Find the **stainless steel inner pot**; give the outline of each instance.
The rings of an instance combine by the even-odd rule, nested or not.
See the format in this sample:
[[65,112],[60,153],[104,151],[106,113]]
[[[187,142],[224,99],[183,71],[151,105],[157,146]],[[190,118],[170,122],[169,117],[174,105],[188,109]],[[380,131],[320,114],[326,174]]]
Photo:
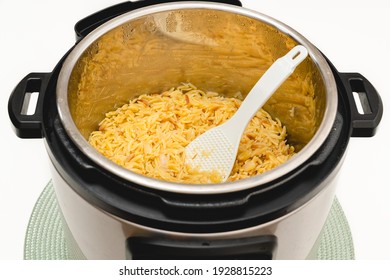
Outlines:
[[[324,57],[309,41],[288,26],[265,15],[244,8],[214,3],[187,2],[161,4],[135,10],[117,17],[97,28],[78,43],[65,60],[57,84],[57,104],[60,118],[67,133],[80,150],[98,165],[120,177],[146,187],[173,192],[199,194],[214,194],[232,192],[259,186],[272,181],[292,171],[311,157],[320,147],[328,135],[333,125],[337,109],[337,90],[333,75]],[[180,184],[157,180],[137,174],[117,165],[97,152],[87,141],[89,135],[103,118],[105,113],[119,107],[140,94],[161,92],[184,82],[189,82],[201,89],[214,91],[226,96],[234,96],[238,93],[244,98],[259,78],[273,62],[298,43],[303,45],[309,50],[309,56],[296,70],[264,107],[273,117],[279,118],[287,128],[289,143],[295,146],[298,152],[292,159],[276,168],[263,174],[247,179],[229,183],[202,185]]]

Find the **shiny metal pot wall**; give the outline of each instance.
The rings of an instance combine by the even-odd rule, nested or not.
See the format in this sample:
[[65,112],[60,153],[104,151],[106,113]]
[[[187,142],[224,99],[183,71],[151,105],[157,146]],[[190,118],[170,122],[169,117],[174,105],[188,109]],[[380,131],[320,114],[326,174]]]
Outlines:
[[[333,75],[322,55],[303,37],[287,26],[264,15],[235,6],[218,4],[193,2],[187,3],[162,4],[141,9],[119,16],[94,30],[80,42],[68,56],[60,73],[57,86],[57,103],[62,122],[68,134],[84,154],[88,155],[94,162],[113,173],[125,179],[151,188],[184,193],[210,193],[231,192],[251,188],[271,181],[293,170],[309,158],[322,144],[328,135],[333,124],[337,108],[337,91]],[[214,91],[226,96],[240,95],[244,97],[273,61],[298,44],[302,44],[308,49],[310,56],[267,103],[264,108],[273,116],[280,119],[287,128],[290,142],[299,152],[293,159],[265,174],[237,182],[226,184],[219,184],[201,187],[164,182],[145,177],[120,167],[98,153],[87,141],[88,136],[103,118],[105,113],[124,104],[137,95],[165,90],[184,82],[190,82],[202,89]]]

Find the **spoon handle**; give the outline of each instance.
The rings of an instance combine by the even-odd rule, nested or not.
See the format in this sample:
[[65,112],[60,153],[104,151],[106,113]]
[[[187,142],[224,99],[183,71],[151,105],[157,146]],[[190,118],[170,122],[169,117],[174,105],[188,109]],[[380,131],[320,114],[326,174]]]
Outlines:
[[247,125],[256,113],[266,102],[271,96],[280,86],[294,71],[297,66],[305,59],[308,54],[307,50],[303,45],[299,45],[291,49],[285,56],[278,58],[263,75],[255,85],[246,97],[237,111],[229,121],[227,122],[230,128],[236,130],[244,130]]

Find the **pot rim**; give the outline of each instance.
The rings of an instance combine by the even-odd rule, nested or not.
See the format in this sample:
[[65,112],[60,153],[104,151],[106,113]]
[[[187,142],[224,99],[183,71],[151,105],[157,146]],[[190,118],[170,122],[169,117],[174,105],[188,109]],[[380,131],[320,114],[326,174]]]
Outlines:
[[[337,88],[333,73],[326,60],[317,48],[299,33],[287,25],[262,13],[241,7],[225,4],[193,1],[195,2],[186,2],[164,3],[134,10],[116,17],[98,27],[90,33],[77,44],[65,59],[58,78],[56,90],[56,99],[59,116],[67,134],[77,147],[90,159],[97,165],[127,181],[152,189],[177,193],[202,195],[227,193],[245,190],[269,183],[289,173],[308,160],[321,146],[331,131],[336,115],[338,103]],[[241,15],[269,24],[292,38],[307,48],[309,55],[313,62],[320,70],[327,91],[326,106],[322,121],[315,134],[308,144],[291,159],[275,168],[262,174],[238,181],[214,184],[187,184],[164,181],[138,174],[116,164],[101,154],[94,148],[87,141],[81,134],[73,120],[69,109],[68,98],[68,83],[73,69],[83,52],[96,40],[110,30],[126,22],[154,13],[181,9],[207,9],[223,11]]]

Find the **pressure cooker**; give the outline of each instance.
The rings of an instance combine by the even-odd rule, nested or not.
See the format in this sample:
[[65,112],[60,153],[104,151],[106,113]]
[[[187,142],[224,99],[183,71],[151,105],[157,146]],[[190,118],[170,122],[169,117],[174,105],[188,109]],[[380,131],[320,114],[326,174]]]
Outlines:
[[[343,163],[350,137],[373,137],[381,119],[383,110],[381,99],[372,84],[359,73],[340,73],[320,51],[304,37],[287,25],[266,15],[244,8],[238,0],[190,1],[159,1],[146,0],[134,2],[128,1],[105,9],[83,19],[75,25],[76,43],[64,56],[51,73],[31,73],[21,80],[10,96],[8,109],[16,134],[22,138],[43,138],[50,161],[54,188],[63,220],[67,243],[76,257],[90,259],[306,259],[312,256],[334,199],[338,173]],[[88,135],[97,128],[105,113],[144,93],[155,93],[183,82],[190,82],[203,89],[217,92],[224,96],[231,96],[239,91],[244,97],[273,61],[298,44],[305,46],[309,55],[286,82],[263,107],[286,126],[289,142],[295,146],[297,153],[285,163],[262,174],[233,182],[200,185],[168,182],[144,176],[121,167],[98,153],[88,142]],[[33,115],[25,115],[24,110],[30,92],[39,92],[36,110]],[[358,112],[355,97],[357,92],[364,112]],[[307,81],[311,88],[293,86]],[[84,93],[80,94],[80,86],[87,85]],[[88,77],[95,77],[91,83]]]

